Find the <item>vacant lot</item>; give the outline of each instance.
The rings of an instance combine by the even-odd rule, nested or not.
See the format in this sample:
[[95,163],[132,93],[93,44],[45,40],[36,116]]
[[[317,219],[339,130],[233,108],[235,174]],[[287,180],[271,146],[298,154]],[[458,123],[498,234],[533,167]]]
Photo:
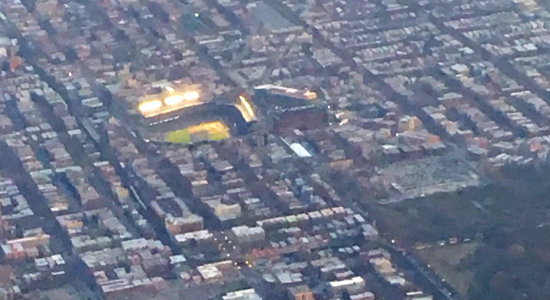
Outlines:
[[442,247],[434,246],[417,251],[417,255],[439,275],[444,278],[463,295],[467,294],[470,285],[473,278],[473,272],[464,267],[461,261],[469,256],[473,255],[478,246],[475,242],[443,246]]

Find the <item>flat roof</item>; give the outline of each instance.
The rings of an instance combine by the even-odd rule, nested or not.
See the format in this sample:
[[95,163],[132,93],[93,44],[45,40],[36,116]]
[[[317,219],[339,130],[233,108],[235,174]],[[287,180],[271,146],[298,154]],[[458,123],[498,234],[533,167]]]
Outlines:
[[273,30],[281,29],[289,27],[295,25],[287,19],[272,8],[264,2],[257,2],[247,5],[247,7],[253,14],[256,19],[265,25],[268,29]]
[[298,143],[293,143],[289,145],[291,146],[290,147],[294,152],[295,154],[302,158],[308,157],[312,157],[312,156],[307,149],[300,144]]
[[317,98],[317,93],[306,89],[302,90],[288,87],[281,86],[270,84],[263,85],[259,85],[254,88],[256,90],[266,90],[273,94],[278,95],[282,95],[296,98],[306,100],[313,100]]

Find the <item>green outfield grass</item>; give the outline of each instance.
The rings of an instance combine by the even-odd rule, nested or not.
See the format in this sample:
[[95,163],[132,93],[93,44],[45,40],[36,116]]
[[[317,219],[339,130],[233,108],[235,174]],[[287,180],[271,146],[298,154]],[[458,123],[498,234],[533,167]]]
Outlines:
[[201,132],[208,132],[208,140],[218,141],[230,137],[229,128],[225,124],[220,121],[211,122],[203,123],[189,127],[184,129],[172,131],[166,134],[166,141],[176,143],[188,144],[192,142],[191,135]]

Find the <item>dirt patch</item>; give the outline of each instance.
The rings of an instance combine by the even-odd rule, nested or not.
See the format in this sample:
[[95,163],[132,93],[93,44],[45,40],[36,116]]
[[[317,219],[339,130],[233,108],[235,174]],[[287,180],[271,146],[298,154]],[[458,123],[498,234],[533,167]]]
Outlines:
[[463,295],[466,295],[473,278],[473,273],[463,266],[461,261],[469,256],[473,255],[478,246],[475,242],[443,246],[434,246],[416,251],[417,255],[427,264],[440,276],[448,281],[457,291]]

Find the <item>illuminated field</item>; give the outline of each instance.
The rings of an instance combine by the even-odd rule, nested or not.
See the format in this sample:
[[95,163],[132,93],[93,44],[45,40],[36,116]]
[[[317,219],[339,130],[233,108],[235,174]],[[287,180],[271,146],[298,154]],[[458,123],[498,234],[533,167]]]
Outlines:
[[222,140],[230,137],[229,129],[225,124],[220,121],[216,121],[212,122],[208,122],[188,127],[184,129],[172,131],[166,134],[166,141],[174,143],[180,143],[187,144],[197,140],[214,140],[212,141]]

